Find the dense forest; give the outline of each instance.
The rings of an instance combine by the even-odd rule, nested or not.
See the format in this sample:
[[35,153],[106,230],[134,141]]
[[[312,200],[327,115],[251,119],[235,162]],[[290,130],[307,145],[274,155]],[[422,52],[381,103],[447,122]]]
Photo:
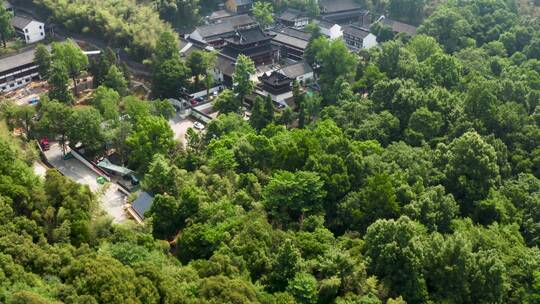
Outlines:
[[[251,119],[247,122],[228,101],[243,92],[224,91],[215,103],[223,109],[202,134],[191,130],[185,147],[175,141],[165,119],[171,111],[158,101],[150,104],[127,95],[120,71],[101,71],[104,85],[93,94],[91,107],[71,111],[62,99],[72,95],[64,89],[43,104],[36,132],[65,133],[66,122],[57,117],[71,117],[79,132],[65,136],[92,146],[102,120],[117,120],[115,132],[100,139],[114,140],[143,179],[142,188],[156,195],[145,226],[117,225],[101,213],[96,198],[86,187],[76,184],[51,169],[44,180],[35,176],[18,144],[1,138],[0,144],[0,303],[14,303],[322,303],[540,303],[540,32],[535,20],[519,15],[517,4],[510,0],[454,0],[432,7],[414,37],[396,35],[380,46],[357,54],[349,53],[342,40],[330,41],[315,34],[309,43],[306,60],[319,66],[321,94],[304,95],[295,87],[295,101],[299,109],[275,114],[272,104],[260,99],[255,102]],[[155,74],[165,78],[190,73],[189,65],[178,58],[173,37],[156,36]],[[58,15],[81,10],[75,3],[42,0],[56,5]],[[164,95],[179,82],[156,81]],[[52,53],[59,63],[69,46],[56,46]],[[32,122],[7,115],[7,121],[29,128]],[[249,70],[249,64],[238,64],[235,82],[241,81],[239,69]],[[119,121],[120,112],[129,114],[130,120]],[[64,84],[70,79],[64,70]],[[99,72],[100,62],[92,67]]]

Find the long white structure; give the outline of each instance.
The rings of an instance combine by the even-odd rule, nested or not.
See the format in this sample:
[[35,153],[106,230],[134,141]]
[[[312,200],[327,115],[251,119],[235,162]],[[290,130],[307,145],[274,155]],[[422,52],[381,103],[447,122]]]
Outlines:
[[8,92],[24,86],[31,82],[34,79],[39,79],[38,67],[34,62],[34,57],[35,49],[31,50],[25,51],[11,56],[0,59],[0,92]]

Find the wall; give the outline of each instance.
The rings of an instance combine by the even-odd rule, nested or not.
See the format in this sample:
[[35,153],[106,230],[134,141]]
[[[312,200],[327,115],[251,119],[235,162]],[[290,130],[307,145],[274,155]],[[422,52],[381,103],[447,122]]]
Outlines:
[[370,33],[369,35],[364,38],[363,43],[363,48],[364,48],[368,49],[377,45],[378,44],[376,38],[376,36]]
[[32,22],[28,24],[24,31],[25,36],[27,44],[28,43],[34,43],[39,41],[45,39],[45,33],[44,24],[40,22],[34,21],[32,21]]
[[190,34],[189,37],[194,40],[201,42],[205,42],[203,38],[197,30],[196,30]]
[[314,78],[314,74],[313,72],[309,72],[296,78],[297,81],[301,83],[303,83],[308,82]]
[[[190,94],[193,98],[206,96],[207,91],[205,90]],[[209,90],[209,93],[212,94],[214,92],[218,91],[223,88],[220,84],[219,86],[214,87]]]
[[0,92],[8,92],[25,86],[31,82],[31,80],[36,78],[40,75],[36,72],[31,74],[30,74],[23,77],[18,77],[13,79],[6,83],[0,85]]
[[112,180],[100,170],[98,169],[92,164],[88,161],[81,155],[73,149],[71,149],[70,152],[72,155],[87,167],[97,174],[103,177],[108,181],[110,182]]
[[343,32],[340,26],[336,24],[331,28],[330,29],[329,35],[332,40],[339,38],[343,36]]
[[309,24],[309,19],[305,18],[301,18],[303,19],[299,19],[295,20],[295,22],[294,26],[297,27],[303,27]]
[[293,97],[293,93],[292,90],[288,92],[276,95],[268,93],[267,91],[256,89],[256,92],[261,95],[266,96],[270,95],[273,101],[282,103],[287,99]]

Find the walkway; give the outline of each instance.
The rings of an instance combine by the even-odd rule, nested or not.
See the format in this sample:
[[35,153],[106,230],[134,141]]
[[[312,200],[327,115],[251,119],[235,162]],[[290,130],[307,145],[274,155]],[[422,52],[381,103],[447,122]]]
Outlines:
[[108,183],[104,185],[100,185],[97,181],[98,174],[88,168],[80,161],[74,158],[64,160],[60,145],[57,143],[53,143],[48,151],[45,151],[45,155],[50,164],[60,171],[60,172],[74,181],[81,184],[88,185],[92,192],[99,196],[102,208],[113,218],[114,222],[119,223],[127,219],[126,215],[123,209],[124,201],[126,197],[123,193],[118,190],[118,186],[114,183]]

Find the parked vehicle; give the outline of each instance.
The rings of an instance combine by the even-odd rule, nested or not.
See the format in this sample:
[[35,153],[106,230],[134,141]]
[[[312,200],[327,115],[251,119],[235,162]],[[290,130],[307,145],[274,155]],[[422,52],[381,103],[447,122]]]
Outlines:
[[199,122],[195,122],[193,126],[195,129],[200,130],[204,130],[205,126],[201,123]]
[[190,102],[192,106],[195,106],[205,101],[203,97],[195,97],[191,99]]
[[280,109],[284,109],[286,106],[282,103],[277,102],[276,105],[277,108]]
[[138,178],[133,175],[130,175],[130,181],[133,186],[139,185],[139,183],[140,183]]
[[39,145],[41,146],[42,150],[46,151],[50,149],[50,145],[49,141],[47,137],[45,137],[39,140]]
[[40,97],[35,97],[33,98],[29,100],[28,99],[28,104],[30,105],[34,105],[38,104],[40,99],[38,98]]

